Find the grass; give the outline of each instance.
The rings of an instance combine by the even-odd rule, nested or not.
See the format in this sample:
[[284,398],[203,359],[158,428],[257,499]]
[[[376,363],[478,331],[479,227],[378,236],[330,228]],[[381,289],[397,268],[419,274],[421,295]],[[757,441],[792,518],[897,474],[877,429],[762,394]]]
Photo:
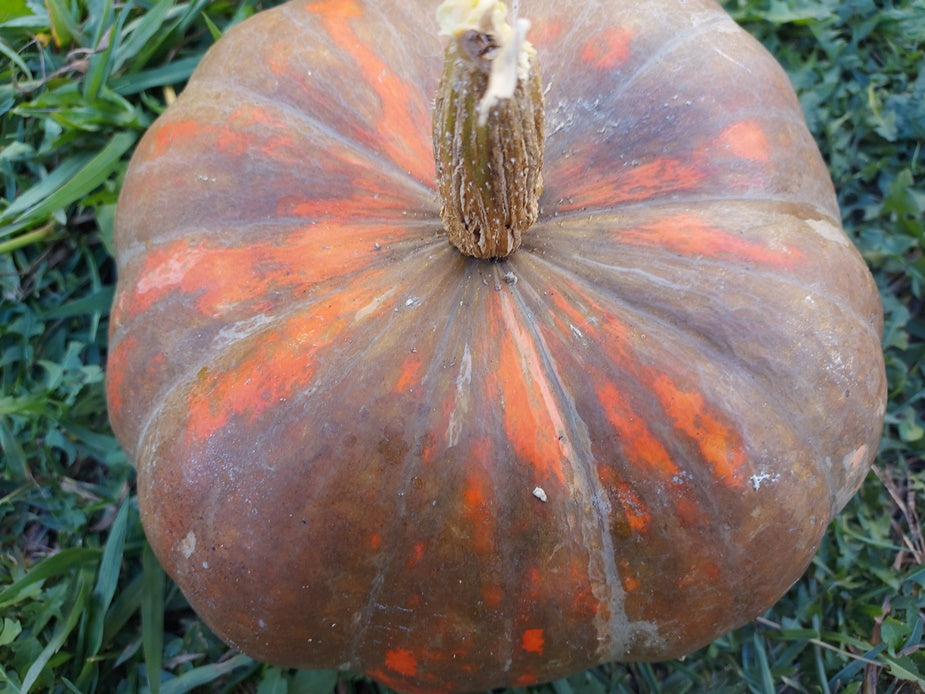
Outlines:
[[[257,692],[377,692],[377,685],[342,673],[281,671],[227,650],[197,619],[149,552],[138,519],[131,468],[108,428],[103,391],[107,322],[114,272],[110,251],[114,207],[121,178],[136,139],[182,86],[203,51],[228,27],[263,7],[260,1],[177,0],[2,0],[0,8],[0,445],[0,692]],[[768,614],[682,661],[653,665],[608,665],[530,691],[560,694],[619,692],[913,692],[925,689],[925,546],[921,526],[925,440],[923,356],[925,352],[925,189],[921,148],[925,134],[925,7],[920,0],[726,0],[727,9],[778,56],[790,75],[838,188],[845,226],[874,272],[887,316],[883,341],[890,384],[890,402],[880,455],[863,488],[832,526],[805,577]]]

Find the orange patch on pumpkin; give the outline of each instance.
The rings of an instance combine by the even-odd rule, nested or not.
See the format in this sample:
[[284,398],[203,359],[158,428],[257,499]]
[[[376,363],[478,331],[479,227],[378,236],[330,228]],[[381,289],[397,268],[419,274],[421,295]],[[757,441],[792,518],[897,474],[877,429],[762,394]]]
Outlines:
[[465,506],[469,512],[475,511],[483,506],[486,501],[483,488],[478,481],[471,479],[470,484],[463,492],[463,498]]
[[603,382],[598,384],[596,391],[601,405],[623,448],[624,454],[630,462],[640,470],[655,472],[661,479],[671,480],[680,474],[680,470],[664,446],[649,428],[644,419],[635,412],[627,400],[612,382]]
[[611,69],[622,65],[628,58],[631,52],[630,45],[633,38],[633,33],[625,28],[612,27],[592,37],[586,42],[583,48],[581,58],[586,65],[594,69]]
[[626,527],[619,530],[621,534],[630,530],[640,533],[646,532],[651,522],[651,514],[647,506],[626,482],[621,479],[618,472],[613,466],[606,464],[598,464],[597,469],[598,478],[604,490],[613,504],[619,508],[613,508],[613,513],[618,521],[621,520]]
[[111,417],[119,420],[123,405],[123,395],[127,386],[126,378],[132,353],[141,345],[136,337],[130,335],[110,347],[107,363],[105,387]]
[[388,669],[398,673],[409,677],[413,677],[417,675],[418,661],[412,652],[407,649],[398,648],[386,651],[385,658],[385,664]]
[[399,377],[393,389],[394,393],[403,393],[412,390],[414,386],[420,383],[421,378],[421,374],[424,364],[423,356],[415,351],[405,357],[401,364]]
[[666,249],[685,255],[754,262],[775,267],[789,267],[802,261],[804,257],[802,252],[787,247],[775,248],[759,241],[752,240],[735,233],[706,223],[696,215],[682,213],[667,216],[632,229],[624,229],[613,232],[615,239],[621,243]]
[[256,264],[260,254],[251,249],[230,249],[208,248],[203,244],[194,245],[185,240],[179,240],[160,248],[153,249],[145,258],[144,266],[140,272],[130,304],[133,314],[144,312],[156,302],[174,294],[176,290],[197,295],[195,303],[201,313],[214,316],[222,313],[222,308],[254,297],[258,293]]
[[162,155],[176,144],[182,147],[188,142],[196,140],[208,129],[197,120],[191,119],[162,121],[153,126],[149,136],[138,149],[147,144],[150,148],[149,157],[157,157]]
[[[195,306],[201,314],[214,317],[223,315],[243,303],[260,306],[262,297],[278,295],[281,290],[313,286],[322,281],[357,269],[367,262],[378,241],[386,242],[403,235],[407,231],[376,226],[337,224],[338,233],[329,233],[330,225],[319,224],[296,230],[280,240],[279,245],[257,245],[239,248],[224,248],[181,240],[150,250],[137,274],[139,278],[132,292],[119,300],[129,318],[150,309],[156,302],[176,296],[177,291],[195,296]],[[319,249],[321,238],[330,242]],[[305,262],[312,257],[317,262]]]
[[666,376],[661,375],[652,380],[651,385],[666,413],[671,419],[676,429],[695,441],[704,459],[712,468],[717,479],[727,484],[739,486],[743,481],[743,468],[746,458],[742,439],[734,429],[722,420],[719,414],[710,406],[699,392],[680,388]]
[[554,19],[538,21],[531,29],[528,38],[531,43],[538,48],[551,45],[557,42],[561,36],[564,30],[564,26],[561,20]]
[[367,84],[379,98],[380,113],[374,121],[377,125],[373,136],[377,138],[377,145],[401,168],[421,182],[433,182],[434,176],[430,116],[429,110],[416,91],[415,86],[403,80],[388,63],[378,56],[368,42],[361,41],[344,18],[354,18],[363,13],[354,1],[324,0],[308,5],[309,11],[319,14],[326,30],[337,47],[352,57],[356,67],[356,76]]
[[355,0],[312,0],[306,3],[306,8],[309,12],[327,17],[354,18],[362,15],[362,9]]
[[147,158],[160,156],[171,150],[185,150],[191,148],[207,151],[214,150],[232,155],[253,157],[258,152],[273,160],[293,160],[299,156],[295,149],[295,141],[287,132],[290,126],[268,109],[247,104],[235,110],[221,126],[193,119],[171,120],[160,122],[152,129],[151,137],[141,146],[148,149]]
[[559,434],[568,430],[559,400],[550,389],[548,367],[540,357],[537,343],[538,337],[525,329],[523,320],[518,317],[507,294],[499,294],[501,319],[505,335],[500,340],[501,352],[497,383],[500,387],[500,396],[505,404],[503,415],[508,438],[521,460],[529,462],[536,469],[538,483],[544,483],[552,479],[565,485],[564,462],[575,457],[567,440]]
[[[247,415],[252,420],[271,407],[294,393],[298,384],[311,380],[314,373],[314,348],[297,351],[288,349],[277,340],[259,347],[253,355],[240,361],[229,373],[217,374],[202,368],[189,397],[187,435],[194,440],[204,441],[216,431],[226,426],[234,415]],[[304,333],[297,338],[297,342],[302,343],[305,337]]]
[[424,542],[418,542],[413,545],[411,556],[406,560],[406,565],[410,568],[420,563],[424,556],[425,550],[426,548]]
[[558,181],[581,180],[582,185],[574,190],[567,200],[556,210],[560,212],[589,209],[612,209],[622,203],[637,202],[665,197],[674,193],[695,191],[705,178],[705,173],[695,166],[675,159],[661,158],[634,166],[630,163],[602,171],[589,164],[593,153],[579,153],[558,162],[559,168],[550,171],[549,179]]
[[631,592],[636,590],[640,587],[640,582],[636,576],[632,574],[632,570],[629,562],[625,559],[621,559],[619,563],[620,575],[621,582],[623,587],[626,592]]
[[276,44],[268,47],[264,52],[264,57],[265,63],[270,71],[277,75],[284,75],[288,68],[288,50],[281,44]]
[[492,584],[487,584],[482,586],[482,598],[485,603],[486,604],[492,607],[497,607],[501,605],[506,593],[500,586]]
[[188,397],[187,437],[201,442],[229,423],[233,416],[246,415],[252,421],[268,409],[285,401],[314,377],[317,353],[334,342],[359,312],[370,311],[372,316],[382,311],[382,301],[376,298],[385,290],[374,283],[336,295],[310,311],[300,313],[284,321],[257,341],[226,370],[213,372],[203,368],[197,376]]
[[406,208],[415,203],[410,200],[402,201],[386,195],[372,196],[367,191],[377,189],[379,184],[373,180],[354,180],[354,194],[348,197],[332,198],[302,198],[294,196],[285,196],[280,199],[275,209],[277,217],[295,217],[307,219],[318,219],[333,218],[340,219],[351,218],[355,220],[375,218],[382,219],[388,216],[383,214]]
[[468,473],[461,493],[462,499],[461,517],[468,523],[472,551],[481,554],[492,554],[495,550],[495,527],[491,508],[494,496],[490,475],[484,466],[486,461],[493,460],[491,443],[486,438],[470,442]]
[[749,120],[732,124],[723,130],[718,139],[719,144],[735,156],[754,161],[766,162],[770,160],[770,147],[764,131],[756,121]]
[[521,648],[526,651],[540,655],[543,655],[544,643],[544,630],[540,628],[526,629],[522,634],[521,641]]
[[244,105],[235,110],[228,119],[226,130],[221,133],[218,141],[223,150],[234,154],[252,156],[255,149],[268,157],[279,160],[298,160],[302,153],[295,150],[296,144],[290,133],[293,126],[271,109],[250,105]]
[[651,523],[651,514],[649,508],[628,484],[620,483],[616,483],[614,486],[617,498],[619,499],[624,517],[631,528],[638,533],[645,533],[648,529]]
[[674,491],[674,495],[672,504],[682,526],[687,527],[692,527],[697,525],[703,521],[703,514],[701,509],[697,502],[687,496],[690,492],[679,484]]
[[693,560],[689,565],[682,576],[677,580],[677,586],[684,589],[696,586],[713,588],[721,576],[721,571],[718,565],[711,560]]

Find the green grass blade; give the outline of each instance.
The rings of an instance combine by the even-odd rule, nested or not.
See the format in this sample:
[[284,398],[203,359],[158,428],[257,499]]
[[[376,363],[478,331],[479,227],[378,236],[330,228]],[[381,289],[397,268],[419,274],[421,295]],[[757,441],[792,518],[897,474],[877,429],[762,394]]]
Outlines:
[[20,444],[17,440],[5,417],[0,414],[0,452],[2,452],[5,463],[5,467],[14,482],[26,482],[32,480],[25,454]]
[[816,670],[820,694],[830,694],[831,691],[826,676],[825,665],[822,654],[822,649],[814,643],[813,648],[814,663]]
[[28,573],[5,588],[0,594],[0,608],[14,604],[21,599],[21,594],[27,587],[55,576],[59,576],[80,568],[87,564],[99,560],[100,550],[91,548],[76,547],[64,549],[36,564]]
[[104,619],[115,594],[121,569],[128,517],[128,499],[121,506],[111,527],[108,539],[104,548],[98,571],[96,584],[91,597],[89,615],[86,627],[86,645],[84,649],[84,665],[77,679],[77,686],[82,691],[87,691],[96,671],[98,654],[103,643]]
[[132,9],[133,3],[128,1],[120,11],[114,23],[104,30],[103,23],[108,21],[111,11],[111,0],[107,0],[106,8],[101,17],[99,30],[101,35],[108,33],[108,39],[105,50],[92,56],[83,83],[83,95],[86,100],[92,102],[99,96],[102,86],[107,82],[111,72],[113,52],[121,41],[124,25]]
[[5,0],[4,4],[0,8],[0,25],[14,18],[28,15],[29,11],[25,0]]
[[5,242],[0,242],[0,254],[8,253],[44,240],[54,231],[55,227],[54,223],[49,223],[42,226],[27,233],[21,234]]
[[889,671],[893,675],[898,679],[913,682],[918,685],[920,691],[925,690],[925,677],[919,670],[912,658],[907,656],[897,657],[889,655],[885,655],[884,660]]
[[61,0],[45,0],[50,26],[56,45],[62,48],[68,47],[73,41],[75,36],[81,33],[78,21],[71,12],[67,4]]
[[292,680],[292,689],[295,694],[303,692],[321,692],[326,693],[334,691],[338,680],[338,675],[337,671],[331,670],[301,670],[294,674]]
[[215,681],[238,668],[252,665],[254,661],[247,656],[239,654],[225,661],[197,667],[173,679],[164,682],[161,688],[161,694],[184,694],[197,688]]
[[140,608],[144,587],[144,573],[140,572],[116,595],[106,615],[103,634],[103,643],[109,643],[120,630],[124,627]]
[[159,694],[161,674],[164,636],[163,626],[165,575],[149,545],[146,544],[142,557],[143,583],[141,609],[143,649],[150,693]]
[[877,663],[876,659],[886,648],[886,644],[881,643],[857,656],[853,656],[854,659],[849,660],[848,664],[828,680],[828,688],[836,690],[856,676],[871,663]]
[[[112,72],[117,72],[129,61],[134,59],[151,41],[158,34],[168,17],[170,11],[174,6],[174,0],[160,0],[150,10],[127,26],[128,38],[117,47],[113,56]],[[144,65],[133,63],[133,78]]]
[[770,668],[768,659],[763,640],[759,634],[755,633],[753,637],[753,641],[757,658],[757,665],[761,680],[761,688],[762,694],[775,694],[774,680]]
[[189,78],[193,70],[201,60],[202,54],[174,61],[164,66],[115,78],[111,81],[110,86],[113,91],[122,96],[129,96],[146,90],[184,82]]
[[19,635],[22,631],[22,626],[20,621],[8,617],[4,617],[0,626],[0,646],[6,646],[13,642]]
[[208,0],[195,0],[191,3],[170,8],[182,12],[180,16],[174,19],[175,12],[170,12],[172,21],[163,27],[162,31],[158,32],[137,54],[128,66],[130,73],[145,65],[162,50],[164,45],[174,36],[182,34],[199,15]]
[[214,41],[218,41],[222,37],[222,32],[220,28],[211,20],[205,12],[203,12],[202,17],[207,26]]
[[50,319],[69,318],[97,313],[106,313],[111,306],[115,288],[111,286],[104,286],[94,293],[55,307],[44,313],[43,318]]
[[[121,158],[135,142],[136,134],[128,131],[118,133],[93,157],[85,161],[81,158],[78,164],[73,164],[67,170],[70,176],[53,190],[47,191],[48,186],[43,182],[36,185],[44,194],[41,200],[28,209],[24,210],[13,220],[15,225],[22,226],[47,216],[82,198],[102,184],[114,171]],[[13,203],[0,218],[0,222],[6,221],[14,213],[19,211]]]
[[70,633],[75,627],[86,609],[90,590],[90,570],[85,569],[76,574],[74,591],[76,595],[70,611],[65,619],[60,621],[51,639],[27,671],[20,689],[20,694],[27,694],[35,683],[52,657],[61,647]]
[[121,569],[127,526],[129,505],[127,500],[122,504],[110,529],[110,533],[104,548],[98,572],[96,585],[93,592],[93,610],[90,623],[88,655],[97,655],[102,641],[104,617],[110,606],[115,594]]
[[60,163],[53,171],[42,177],[36,184],[19,194],[16,198],[0,215],[0,223],[5,223],[16,218],[29,209],[36,206],[78,173],[93,158],[88,154],[75,154]]
[[31,81],[33,79],[32,72],[24,60],[0,37],[0,52],[23,72],[27,81]]
[[89,38],[87,42],[89,46],[98,50],[105,34],[109,32],[113,21],[114,11],[114,4],[113,0],[91,0],[85,3],[87,10],[87,18],[85,24],[85,33],[89,34]]

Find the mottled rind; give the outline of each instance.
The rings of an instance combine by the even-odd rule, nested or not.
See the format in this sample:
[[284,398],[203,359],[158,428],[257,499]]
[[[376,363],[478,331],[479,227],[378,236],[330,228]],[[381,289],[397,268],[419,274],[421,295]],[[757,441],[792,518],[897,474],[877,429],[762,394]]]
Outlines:
[[658,660],[682,656],[765,611],[802,574],[830,520],[860,485],[877,450],[885,403],[881,305],[872,277],[840,227],[834,191],[786,76],[764,50],[709,0],[613,2],[534,0],[528,4],[547,106],[544,188],[536,220],[517,252],[496,263],[465,257],[446,242],[436,192],[430,121],[444,52],[429,2],[296,1],[260,14],[230,30],[203,60],[188,86],[139,143],[117,209],[114,243],[119,274],[111,320],[107,389],[112,425],[137,470],[139,508],[152,549],[198,613],[218,634],[255,658],[290,667],[355,669],[408,693],[483,690],[557,678],[607,660]]

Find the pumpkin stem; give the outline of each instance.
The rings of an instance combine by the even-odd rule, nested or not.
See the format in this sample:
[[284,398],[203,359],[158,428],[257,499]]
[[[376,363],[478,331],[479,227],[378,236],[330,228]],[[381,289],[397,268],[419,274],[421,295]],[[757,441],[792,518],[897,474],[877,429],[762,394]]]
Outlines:
[[506,7],[496,0],[445,0],[436,11],[441,33],[451,37],[445,52],[444,70],[436,99],[433,121],[433,140],[442,219],[451,243],[466,255],[487,259],[507,257],[520,246],[523,232],[534,223],[538,215],[538,199],[543,189],[541,170],[544,139],[544,104],[535,50],[525,37],[530,21],[516,18],[516,0],[514,27],[506,21]]

